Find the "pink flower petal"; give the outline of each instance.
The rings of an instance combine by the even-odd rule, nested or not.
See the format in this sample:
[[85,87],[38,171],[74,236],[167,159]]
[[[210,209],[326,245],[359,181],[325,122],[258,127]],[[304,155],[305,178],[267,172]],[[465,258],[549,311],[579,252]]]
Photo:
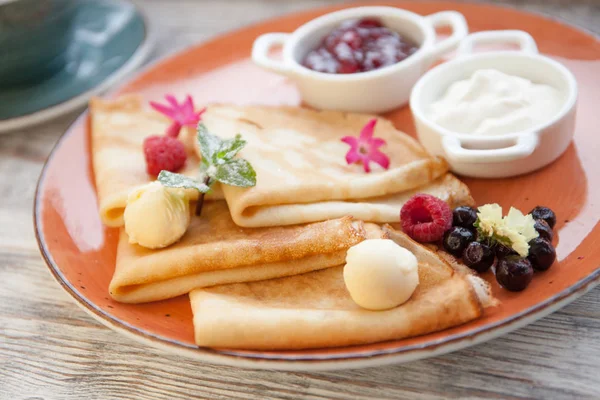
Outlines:
[[370,146],[374,148],[378,148],[384,145],[386,145],[386,141],[384,139],[378,138],[372,138],[370,142]]
[[354,149],[358,147],[358,143],[359,139],[356,137],[350,136],[346,136],[342,138],[341,137],[341,141],[349,145]]
[[206,110],[206,108],[202,108],[200,111],[195,114],[196,117],[199,122],[201,118],[201,116]]
[[369,164],[370,161],[367,157],[363,158],[363,166],[364,170],[366,173],[370,173],[371,171]]
[[360,140],[363,141],[369,141],[373,136],[375,126],[377,122],[377,119],[371,119],[362,129],[360,135]]
[[378,149],[387,143],[383,138],[374,138],[373,135],[377,119],[371,119],[362,129],[359,137],[347,136],[341,138],[341,141],[351,146],[345,157],[348,164],[362,163],[365,173],[371,173],[370,162],[375,162],[385,169],[389,168],[390,162],[389,157]]
[[168,136],[177,137],[181,128],[185,126],[195,127],[200,120],[201,114],[206,110],[205,108],[196,113],[194,107],[193,99],[189,94],[181,104],[179,104],[173,95],[166,95],[165,98],[169,104],[167,105],[161,104],[154,102],[150,102],[152,108],[171,119],[173,122],[168,129],[166,133]]
[[151,107],[157,111],[168,117],[172,119],[175,118],[175,113],[173,109],[167,106],[154,102],[150,102]]
[[389,168],[390,162],[389,157],[383,153],[378,150],[374,149],[372,149],[370,153],[368,155],[369,160],[374,162],[378,164],[382,167],[387,170]]
[[363,157],[357,152],[352,150],[349,151],[348,151],[345,157],[347,163],[349,164],[353,164],[361,160],[362,160]]
[[173,95],[166,95],[165,97],[166,99],[171,105],[173,109],[178,109],[180,108],[179,104],[176,99]]
[[194,106],[193,101],[190,95],[187,95],[184,103],[182,107],[181,108],[184,114],[189,115],[193,115],[194,113]]

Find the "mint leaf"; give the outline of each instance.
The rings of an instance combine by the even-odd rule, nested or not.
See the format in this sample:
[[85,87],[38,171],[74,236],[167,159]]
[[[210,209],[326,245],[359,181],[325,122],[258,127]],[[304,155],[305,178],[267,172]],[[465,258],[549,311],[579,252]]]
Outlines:
[[220,147],[216,154],[215,158],[216,158],[215,162],[218,164],[222,164],[227,162],[231,160],[247,143],[246,141],[241,139],[241,135],[237,134],[234,139],[230,139],[222,142]]
[[234,159],[223,164],[217,165],[216,172],[214,175],[214,179],[222,183],[233,186],[244,187],[251,187],[256,185],[256,173],[255,171],[249,162],[243,159]]
[[206,127],[203,123],[199,123],[197,129],[197,139],[200,145],[201,152],[202,156],[202,165],[207,166],[212,163],[212,164],[216,164],[216,154],[222,146],[223,142],[220,138],[216,136],[209,133]]
[[209,186],[201,182],[199,182],[187,176],[163,170],[158,176],[158,180],[164,187],[195,189],[202,193],[206,193],[210,190]]
[[199,122],[197,139],[201,149],[202,157],[202,162],[200,166],[200,176],[209,186],[216,181],[218,181],[227,185],[242,187],[250,187],[256,185],[256,172],[248,161],[239,158],[233,159],[247,143],[238,133],[233,139],[223,140],[209,133],[205,125]]

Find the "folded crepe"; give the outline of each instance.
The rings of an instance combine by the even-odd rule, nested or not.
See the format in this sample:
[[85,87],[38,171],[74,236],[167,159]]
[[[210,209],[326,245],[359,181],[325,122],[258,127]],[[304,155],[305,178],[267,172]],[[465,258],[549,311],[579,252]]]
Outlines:
[[[476,276],[465,276],[458,273],[434,252],[400,233],[394,237],[398,244],[411,249],[419,261],[419,286],[409,301],[393,309],[382,311],[371,311],[363,309],[354,303],[346,289],[343,277],[343,265],[295,276],[264,281],[219,286],[194,290],[190,293],[196,342],[199,346],[254,349],[298,349],[354,345],[417,336],[445,329],[465,323],[481,316],[484,308],[495,303],[487,283]],[[371,224],[365,224],[369,237],[389,238],[388,234]]]
[[[239,153],[252,164],[257,173],[257,185],[251,188],[223,187],[224,195],[236,224],[248,227],[298,224],[350,215],[362,220],[381,223],[397,221],[398,211],[409,195],[417,191],[427,191],[429,184],[446,174],[448,167],[444,159],[431,157],[413,138],[397,130],[390,121],[375,116],[327,111],[316,111],[302,108],[250,106],[210,105],[201,118],[210,132],[223,138],[229,138],[240,133],[249,144]],[[345,136],[358,136],[362,128],[371,118],[378,118],[374,136],[386,140],[387,144],[381,148],[391,159],[388,171],[373,165],[372,173],[365,173],[361,165],[348,165],[344,159],[349,146],[340,140]],[[468,196],[468,190],[454,177],[434,183],[441,193],[456,191]]]
[[149,249],[130,243],[126,232],[122,228],[117,250],[116,269],[109,287],[110,294],[117,301],[129,303],[148,302],[170,298],[187,293],[194,288],[231,283],[262,280],[298,274],[338,265],[344,262],[347,249],[365,239],[364,224],[349,217],[297,226],[262,228],[241,228],[234,224],[224,201],[205,202],[201,217],[193,217],[189,229],[180,241],[164,249]]
[[[378,170],[366,175],[359,165],[346,165],[344,156],[348,146],[338,140],[345,135],[357,135],[362,127],[371,117],[366,115],[322,112],[293,108],[210,106],[203,119],[212,132],[226,138],[240,132],[249,143],[242,152],[242,156],[250,160],[258,173],[257,187],[249,189],[227,187],[227,200],[236,224],[249,227],[291,225],[337,218],[350,215],[363,220],[377,222],[397,222],[399,209],[410,196],[417,192],[430,193],[448,201],[450,205],[472,203],[467,186],[447,172],[447,165],[443,160],[429,157],[416,141],[395,129],[388,120],[379,119],[375,134],[387,140],[388,144],[384,149],[391,159],[389,171]],[[107,226],[118,227],[123,225],[123,214],[128,194],[132,190],[153,180],[147,173],[143,152],[143,140],[150,135],[163,134],[171,122],[159,113],[144,110],[140,96],[129,95],[113,100],[91,99],[90,104],[92,157],[101,218]],[[188,150],[188,159],[181,173],[197,177],[198,156],[194,129],[184,128],[179,137]],[[222,199],[224,195],[221,186],[216,184],[207,199]],[[189,199],[195,200],[198,194],[195,190],[188,190]]]
[[[91,148],[94,172],[101,217],[104,224],[111,227],[123,226],[123,212],[126,205],[127,197],[130,191],[156,179],[147,174],[143,148],[143,142],[146,137],[153,135],[163,135],[171,122],[157,112],[147,112],[142,110],[142,102],[140,96],[128,95],[113,101],[107,101],[97,98],[90,99],[91,134]],[[199,160],[194,151],[195,129],[181,129],[180,138],[188,150],[188,159],[182,173],[196,177]],[[208,197],[217,199],[222,197],[219,186],[214,186],[214,192]],[[197,199],[198,193],[194,190],[189,190],[188,194],[191,199]]]
[[[179,242],[164,249],[151,250],[131,243],[125,231],[121,230],[117,253],[116,270],[110,285],[110,295],[118,301],[132,303],[147,302],[170,298],[186,293],[195,288],[238,282],[246,282],[293,275],[338,265],[344,262],[347,248],[363,240],[362,223],[349,217],[298,226],[252,228],[243,228],[234,224],[225,201],[205,202],[202,217],[192,217],[189,229]],[[449,173],[418,191],[427,192],[445,200],[453,207],[472,203],[472,199],[465,185]],[[403,199],[389,203],[382,201],[378,204],[398,220],[399,214],[398,201],[403,204],[415,191],[403,193]],[[260,258],[255,251],[262,246],[267,252],[271,249],[286,249],[276,261],[270,258]],[[394,234],[393,240],[403,240],[403,246],[412,251],[421,246],[400,232]],[[302,232],[302,241],[296,236],[291,239],[292,232]],[[299,254],[308,251],[305,256],[290,256],[289,253]],[[389,226],[390,234],[396,232]],[[431,257],[437,253],[431,251]]]

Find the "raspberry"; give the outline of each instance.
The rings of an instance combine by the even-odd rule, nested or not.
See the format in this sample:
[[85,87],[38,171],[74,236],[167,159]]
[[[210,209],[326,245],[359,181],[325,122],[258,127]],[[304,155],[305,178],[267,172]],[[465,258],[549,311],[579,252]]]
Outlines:
[[185,163],[187,156],[184,145],[178,139],[168,136],[150,136],[144,140],[143,146],[147,167],[147,171],[149,175],[157,176],[161,170],[166,170],[171,172],[175,172],[182,168]]
[[407,201],[402,208],[400,214],[402,228],[410,237],[419,242],[434,242],[441,239],[445,231],[449,229],[452,225],[452,211],[447,203],[436,197],[426,194],[416,194]]

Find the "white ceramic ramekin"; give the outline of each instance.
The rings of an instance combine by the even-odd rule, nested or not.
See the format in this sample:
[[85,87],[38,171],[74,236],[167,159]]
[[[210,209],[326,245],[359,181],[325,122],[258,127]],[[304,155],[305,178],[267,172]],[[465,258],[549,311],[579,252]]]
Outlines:
[[[303,25],[292,33],[268,33],[257,38],[252,48],[252,58],[255,63],[264,68],[287,76],[297,84],[305,103],[316,108],[355,112],[381,113],[404,105],[408,102],[412,87],[434,62],[446,52],[455,48],[469,31],[464,17],[459,13],[452,11],[439,12],[425,17],[402,9],[391,7],[357,7],[343,10],[324,15]],[[323,37],[327,35],[343,21],[363,17],[375,17],[380,19],[385,26],[409,38],[419,45],[419,49],[412,55],[399,63],[373,71],[350,74],[331,74],[313,71],[301,65],[302,60],[308,52],[319,45]],[[450,26],[453,33],[447,38],[436,43],[435,27]],[[277,60],[269,57],[269,51],[276,46],[282,46],[282,60]]]
[[[409,104],[414,117],[419,140],[430,153],[446,157],[453,171],[464,176],[487,178],[509,177],[534,171],[552,162],[566,150],[574,133],[577,92],[577,84],[574,76],[565,66],[547,57],[538,54],[536,43],[530,35],[522,31],[488,31],[470,34],[461,43],[457,51],[456,58],[433,68],[422,77],[413,88]],[[493,68],[505,73],[522,77],[537,83],[550,85],[559,90],[564,97],[563,106],[557,114],[548,116],[548,121],[529,130],[494,136],[479,136],[452,132],[432,121],[426,115],[430,104],[440,98],[451,84],[459,80],[468,79],[475,71],[486,68]],[[473,47],[477,44],[518,44],[520,51],[496,51],[473,53]]]

